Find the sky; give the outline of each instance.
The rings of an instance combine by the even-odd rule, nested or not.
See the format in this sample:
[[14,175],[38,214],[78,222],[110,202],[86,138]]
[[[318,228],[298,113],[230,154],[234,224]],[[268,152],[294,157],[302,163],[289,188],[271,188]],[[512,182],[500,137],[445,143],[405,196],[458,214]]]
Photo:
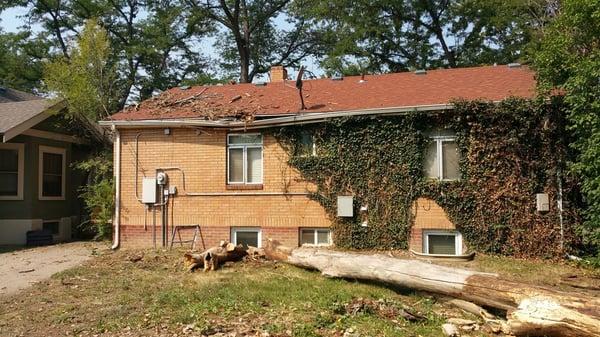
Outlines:
[[[21,16],[25,15],[27,9],[24,7],[17,7],[8,9],[0,13],[0,27],[6,32],[18,32],[20,27],[21,27],[25,24],[25,20]],[[210,37],[205,39],[200,43],[199,47],[205,55],[213,59],[218,59],[218,52],[213,46],[215,39]],[[303,63],[307,70],[319,76],[323,75],[323,71],[319,68],[317,60],[310,58]],[[286,28],[290,26],[285,20],[285,16],[280,16],[275,19],[276,25],[281,28]],[[291,69],[288,69],[288,75],[293,78],[296,76],[296,72]],[[267,79],[265,75],[262,77],[257,77],[254,81],[263,81]],[[34,32],[42,29],[38,26],[30,27]]]

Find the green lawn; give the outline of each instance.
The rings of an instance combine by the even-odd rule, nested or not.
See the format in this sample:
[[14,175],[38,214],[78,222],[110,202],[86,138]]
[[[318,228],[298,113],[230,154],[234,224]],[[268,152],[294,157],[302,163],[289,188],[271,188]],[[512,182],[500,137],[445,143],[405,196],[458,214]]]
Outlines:
[[[466,317],[463,313],[455,309],[446,308],[431,297],[410,293],[400,293],[382,286],[337,279],[327,279],[316,273],[280,263],[266,262],[253,262],[237,263],[209,273],[183,271],[182,252],[160,253],[145,251],[142,261],[131,263],[128,257],[139,252],[107,252],[82,266],[57,274],[50,280],[12,298],[0,299],[0,336],[53,336],[73,335],[90,336],[140,336],[209,335],[221,332],[239,331],[242,336],[266,335],[275,336],[341,336],[345,333],[357,333],[361,336],[442,336],[440,327],[446,317]],[[427,318],[420,322],[411,322],[398,317],[387,317],[368,307],[353,313],[345,308],[351,301],[379,301],[392,311],[404,308]]]
[[[318,273],[275,262],[242,262],[228,265],[218,271],[206,273],[200,271],[193,273],[184,271],[182,252],[123,251],[113,252],[107,250],[81,266],[55,275],[51,279],[10,298],[0,298],[0,336],[267,336],[442,336],[441,325],[450,317],[478,319],[427,295],[395,290],[381,285],[358,282],[351,280],[327,279]],[[481,256],[473,262],[455,264],[455,266],[497,272],[506,277],[531,281],[552,280],[575,273],[583,277],[588,272],[569,265],[543,261],[526,261],[507,258]],[[426,318],[417,322],[409,322],[397,314],[404,309]],[[469,332],[467,336],[487,336],[492,334],[481,331]],[[141,254],[143,258],[136,263],[131,258]]]

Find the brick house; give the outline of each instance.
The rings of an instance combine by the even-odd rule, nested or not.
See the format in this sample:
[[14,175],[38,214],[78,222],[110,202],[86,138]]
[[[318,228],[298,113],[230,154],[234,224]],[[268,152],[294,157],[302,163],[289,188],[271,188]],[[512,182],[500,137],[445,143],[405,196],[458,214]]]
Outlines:
[[[299,92],[294,82],[287,80],[286,70],[275,66],[269,83],[241,84],[173,88],[136,106],[128,108],[101,122],[102,126],[112,128],[115,134],[114,146],[116,185],[116,211],[114,225],[114,247],[147,247],[170,244],[173,226],[196,224],[200,225],[199,248],[212,246],[222,239],[259,246],[271,237],[289,246],[330,244],[332,240],[329,228],[332,220],[319,203],[309,198],[309,194],[315,187],[306,181],[287,163],[288,155],[276,139],[264,131],[271,127],[322,122],[332,118],[363,115],[396,115],[416,110],[437,112],[452,109],[451,101],[458,98],[497,101],[513,96],[532,98],[535,91],[534,75],[527,67],[514,64],[507,66],[494,66],[307,80],[303,81],[302,95],[306,109],[301,109]],[[421,198],[414,203],[414,219],[409,246],[416,251],[434,254],[459,254],[466,250],[460,236],[442,208],[432,200]],[[424,170],[433,179],[456,179],[458,175],[458,160],[452,134],[433,135]]]

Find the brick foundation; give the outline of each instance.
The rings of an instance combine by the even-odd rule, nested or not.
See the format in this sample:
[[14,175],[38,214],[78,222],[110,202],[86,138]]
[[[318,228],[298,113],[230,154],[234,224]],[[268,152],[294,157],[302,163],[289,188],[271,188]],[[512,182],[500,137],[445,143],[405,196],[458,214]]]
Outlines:
[[[152,248],[154,244],[152,226],[148,226],[146,231],[143,226],[133,225],[125,225],[120,227],[121,239],[121,248],[127,249],[140,248]],[[258,227],[261,229],[262,245],[265,246],[268,239],[276,240],[285,246],[294,247],[299,246],[299,227]],[[231,227],[215,226],[201,226],[200,233],[196,240],[195,248],[199,250],[218,245],[221,240],[232,241]],[[187,228],[180,231],[182,240],[192,240],[194,231],[194,228]],[[159,224],[156,228],[156,245],[160,248],[162,244],[161,228]],[[170,246],[172,228],[168,229],[168,242]],[[189,247],[192,243],[184,243],[183,247]],[[175,240],[180,240],[177,234]],[[178,242],[175,247],[181,246]]]

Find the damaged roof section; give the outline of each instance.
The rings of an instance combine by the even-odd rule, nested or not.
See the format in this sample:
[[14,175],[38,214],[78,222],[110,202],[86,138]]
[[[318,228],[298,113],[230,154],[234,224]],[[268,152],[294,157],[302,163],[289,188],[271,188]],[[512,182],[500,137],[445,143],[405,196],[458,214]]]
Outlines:
[[499,101],[512,96],[530,98],[534,96],[536,83],[533,72],[527,67],[487,66],[470,68],[430,70],[418,73],[412,72],[346,77],[341,80],[326,79],[304,80],[303,95],[307,109],[302,111],[298,92],[293,81],[270,82],[265,85],[247,84],[238,84],[174,88],[113,115],[108,121],[123,121],[181,119],[198,119],[215,120],[229,118],[241,121],[250,121],[256,118],[285,116],[312,113],[323,113],[344,111],[447,104],[456,99]]

